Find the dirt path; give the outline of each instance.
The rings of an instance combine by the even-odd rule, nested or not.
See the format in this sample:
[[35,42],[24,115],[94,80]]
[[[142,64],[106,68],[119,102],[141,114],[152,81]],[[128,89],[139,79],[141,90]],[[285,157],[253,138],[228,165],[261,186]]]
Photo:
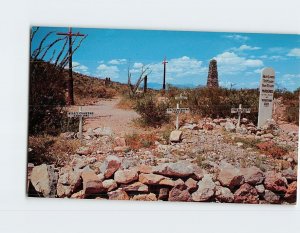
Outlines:
[[[93,129],[99,127],[110,127],[113,131],[115,135],[120,135],[129,134],[137,131],[138,129],[133,126],[132,120],[138,117],[138,115],[135,111],[131,110],[123,110],[116,107],[120,100],[120,96],[110,100],[101,100],[97,103],[95,105],[85,106],[82,107],[82,111],[89,111],[94,112],[94,116],[90,118],[86,118],[84,127],[84,131],[91,127]],[[78,111],[78,106],[75,106],[71,109],[74,111]]]

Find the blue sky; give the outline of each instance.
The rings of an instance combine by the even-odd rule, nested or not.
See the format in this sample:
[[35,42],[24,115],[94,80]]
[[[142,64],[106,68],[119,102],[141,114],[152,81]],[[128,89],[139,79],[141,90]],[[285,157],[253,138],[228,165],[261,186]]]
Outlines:
[[[128,66],[134,79],[139,75],[143,66],[149,66],[151,72],[148,76],[149,83],[162,83],[163,71],[162,61],[166,55],[168,61],[167,68],[167,83],[186,85],[206,85],[209,60],[214,58],[218,61],[219,82],[221,86],[228,87],[233,83],[235,88],[258,88],[261,69],[265,67],[274,67],[276,74],[276,87],[294,90],[300,86],[300,35],[277,34],[238,33],[208,32],[174,31],[97,29],[85,28],[73,28],[73,32],[89,34],[73,57],[74,71],[97,77],[111,77],[113,81],[126,82]],[[41,27],[33,40],[32,49],[36,48],[39,41],[50,31],[67,31],[69,28]],[[54,34],[48,38],[47,43],[52,41],[58,37]],[[53,49],[59,50],[63,44],[62,42]],[[52,51],[46,59],[51,57]]]

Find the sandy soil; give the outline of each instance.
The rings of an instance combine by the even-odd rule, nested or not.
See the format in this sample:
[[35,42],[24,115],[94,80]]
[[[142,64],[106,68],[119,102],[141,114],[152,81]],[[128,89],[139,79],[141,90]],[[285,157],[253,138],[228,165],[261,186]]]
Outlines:
[[[95,104],[96,105],[84,106],[82,107],[82,111],[89,111],[94,112],[94,116],[90,118],[85,118],[84,130],[91,128],[93,129],[99,127],[110,127],[113,131],[115,135],[120,135],[129,134],[137,131],[138,129],[134,127],[132,120],[139,116],[135,111],[131,110],[125,110],[117,108],[117,104],[119,103],[120,99],[119,97],[109,100],[104,99]],[[71,111],[78,111],[78,106],[73,106]]]

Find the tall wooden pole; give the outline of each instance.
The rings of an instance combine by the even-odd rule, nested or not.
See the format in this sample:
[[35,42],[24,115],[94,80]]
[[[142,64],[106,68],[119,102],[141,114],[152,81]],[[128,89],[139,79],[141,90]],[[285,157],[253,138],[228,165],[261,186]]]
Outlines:
[[[68,94],[67,99],[67,104],[70,105],[74,105],[74,100],[73,85],[73,81],[72,64],[72,37],[73,36],[69,36],[69,69],[69,77],[67,83]],[[69,28],[69,35],[70,35],[72,34],[72,30],[70,26]]]
[[147,74],[144,78],[144,93],[148,92],[147,91]]
[[68,58],[69,68],[68,70],[69,76],[67,80],[67,105],[74,105],[74,98],[73,85],[73,81],[72,62],[72,36],[85,36],[84,34],[80,34],[79,32],[74,34],[72,33],[72,29],[73,28],[69,27],[69,31],[66,33],[60,32],[56,34],[59,35],[63,35],[68,36],[69,43],[69,47],[68,54],[69,52]]
[[166,63],[169,63],[166,61],[166,57],[165,57],[163,62],[161,63],[164,65],[163,80],[163,90],[167,89],[166,88]]

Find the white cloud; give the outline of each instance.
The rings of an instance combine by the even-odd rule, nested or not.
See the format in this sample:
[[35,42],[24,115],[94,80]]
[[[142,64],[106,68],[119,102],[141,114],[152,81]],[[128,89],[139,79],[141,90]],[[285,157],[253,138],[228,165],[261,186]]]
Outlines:
[[135,64],[134,62],[133,68],[142,68],[144,66],[143,63],[136,62]]
[[232,34],[234,35],[228,35],[223,37],[227,38],[239,41],[245,41],[249,39],[249,37],[236,34]]
[[[182,57],[170,59],[166,65],[166,73],[167,71],[166,77],[168,81],[184,82],[184,78],[188,77],[199,76],[200,79],[200,75],[207,72],[207,68],[202,66],[202,61],[186,56],[182,56]],[[151,73],[149,77],[151,78],[151,82],[160,82],[162,81],[163,73],[163,65],[161,61],[159,62],[150,64],[146,64],[140,63],[138,62],[134,63],[133,67],[134,68],[129,71],[133,74],[140,74],[142,66],[149,67],[151,71]]]
[[[206,68],[202,66],[202,61],[198,60],[194,58],[191,58],[187,56],[182,56],[184,57],[170,59],[167,64],[167,75],[169,75],[173,77],[173,79],[180,77],[183,77],[195,75],[201,75],[199,74],[205,72]],[[154,64],[150,65],[151,68],[153,73],[158,75],[161,76],[161,75],[163,71],[163,64],[161,62]]]
[[79,62],[74,61],[73,63],[72,61],[72,67],[75,72],[83,73],[85,74],[89,74],[88,69],[88,67],[79,63]]
[[119,77],[119,70],[117,66],[111,66],[103,64],[100,64],[97,68],[97,70],[96,75],[100,77],[106,77],[115,78],[115,79]]
[[225,52],[223,53],[218,55],[213,59],[216,59],[218,63],[218,67],[220,72],[222,73],[226,73],[230,74],[242,71],[244,71],[249,68],[252,68],[259,67],[263,66],[263,61],[258,59],[248,59],[244,57],[239,56],[233,52]]
[[233,48],[234,51],[238,51],[253,50],[258,50],[262,48],[258,47],[254,46],[254,47],[247,45],[243,44],[245,45],[241,45],[241,46],[237,48]]
[[293,48],[295,49],[291,49],[287,55],[287,56],[300,57],[300,48]]
[[114,60],[110,60],[108,63],[108,64],[117,65],[121,65],[126,63],[128,61],[125,59],[112,59]]

